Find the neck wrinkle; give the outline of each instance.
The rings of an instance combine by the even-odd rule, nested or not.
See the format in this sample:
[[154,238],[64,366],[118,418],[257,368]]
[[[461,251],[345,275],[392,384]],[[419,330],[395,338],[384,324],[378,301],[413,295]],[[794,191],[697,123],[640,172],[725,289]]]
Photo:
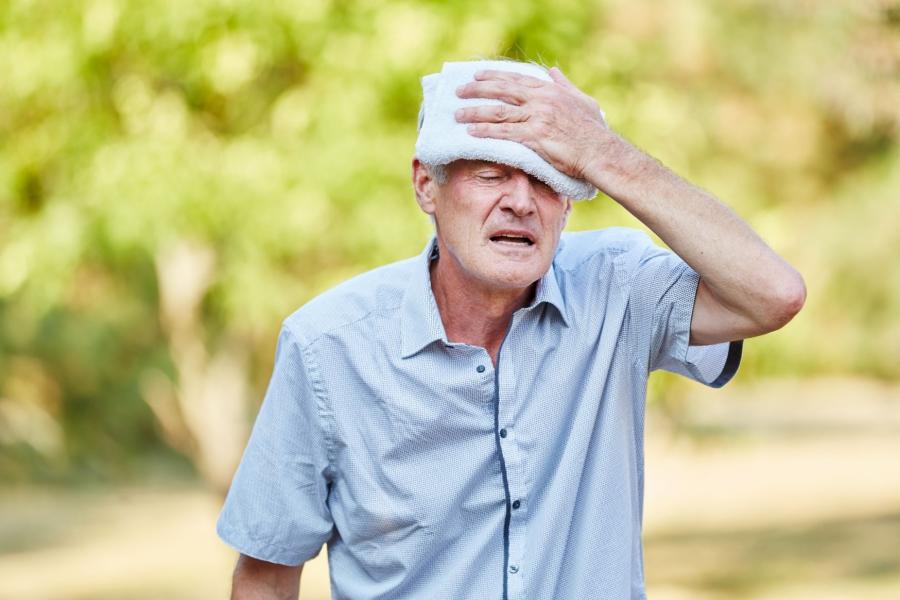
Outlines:
[[521,290],[489,290],[483,287],[464,286],[454,280],[452,269],[439,268],[443,257],[439,257],[431,263],[430,268],[432,290],[448,341],[481,347],[487,350],[495,364],[499,350],[514,312],[527,305],[533,298],[536,287],[536,282]]

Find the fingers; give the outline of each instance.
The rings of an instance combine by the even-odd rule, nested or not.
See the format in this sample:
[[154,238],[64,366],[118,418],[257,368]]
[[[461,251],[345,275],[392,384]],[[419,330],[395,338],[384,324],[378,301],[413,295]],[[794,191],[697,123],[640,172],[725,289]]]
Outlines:
[[546,82],[532,76],[507,71],[489,70],[481,70],[474,74],[475,81],[497,80],[510,82],[519,84],[525,87],[537,88],[543,86]]
[[[533,96],[536,91],[551,84],[545,80],[530,76],[512,72],[492,70],[483,70],[474,73],[474,81],[460,86],[456,90],[458,96],[462,98],[486,98],[497,99],[509,104],[522,105]],[[569,81],[558,67],[553,67],[548,72],[552,82],[572,91],[580,91],[573,83]]]
[[571,89],[578,89],[562,72],[558,67],[552,67],[548,73],[555,83],[562,85],[564,87]]
[[538,141],[535,141],[533,137],[529,132],[528,126],[523,123],[475,123],[467,125],[467,131],[470,136],[481,138],[489,138],[503,140],[508,140],[519,143],[531,149],[559,168],[553,161],[544,154]]
[[509,81],[499,80],[489,80],[471,82],[458,87],[456,91],[458,97],[463,98],[480,98],[495,99],[500,100],[508,104],[521,105],[525,103],[526,99],[524,92],[525,90]]
[[528,113],[521,108],[507,104],[501,104],[499,105],[483,105],[458,109],[455,113],[456,121],[461,123],[484,122],[520,122],[527,121],[529,117]]
[[483,70],[475,73],[473,81],[458,87],[456,91],[458,96],[462,98],[486,98],[497,99],[509,104],[522,105],[531,97],[535,91],[546,86],[548,82],[537,78],[512,72],[491,70]]
[[527,131],[523,125],[518,123],[486,123],[485,122],[468,124],[467,132],[474,137],[490,138],[511,140],[516,142],[525,143],[527,138]]

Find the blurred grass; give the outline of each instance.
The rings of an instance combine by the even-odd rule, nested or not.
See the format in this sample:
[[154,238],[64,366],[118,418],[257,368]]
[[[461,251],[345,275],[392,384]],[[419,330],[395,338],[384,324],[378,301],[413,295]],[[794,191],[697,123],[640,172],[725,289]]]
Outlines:
[[880,595],[867,597],[888,598],[885,587],[900,588],[900,511],[863,517],[829,519],[810,526],[784,526],[698,532],[689,530],[649,535],[646,540],[648,577],[651,581],[731,598],[752,598],[790,584],[833,589],[849,582],[864,582]]

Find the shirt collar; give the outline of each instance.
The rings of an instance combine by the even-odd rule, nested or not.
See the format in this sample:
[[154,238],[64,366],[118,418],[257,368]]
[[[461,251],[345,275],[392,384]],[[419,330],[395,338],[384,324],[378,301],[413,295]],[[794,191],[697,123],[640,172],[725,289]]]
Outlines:
[[447,341],[445,332],[431,287],[430,263],[437,255],[436,238],[432,237],[415,261],[414,271],[405,291],[401,308],[401,353],[403,358],[408,358],[432,342],[439,340]]
[[[410,357],[431,343],[437,341],[448,342],[433,293],[430,275],[430,264],[438,255],[436,238],[432,237],[415,261],[414,272],[404,293],[401,308],[401,352],[402,358]],[[568,328],[569,322],[564,301],[556,278],[553,263],[538,282],[534,300],[525,310],[529,310],[543,303],[551,304],[558,312],[564,325]]]
[[558,283],[556,275],[553,260],[548,270],[538,282],[534,300],[529,307],[535,307],[543,303],[547,303],[555,308],[559,314],[565,327],[569,327],[569,321],[563,296]]

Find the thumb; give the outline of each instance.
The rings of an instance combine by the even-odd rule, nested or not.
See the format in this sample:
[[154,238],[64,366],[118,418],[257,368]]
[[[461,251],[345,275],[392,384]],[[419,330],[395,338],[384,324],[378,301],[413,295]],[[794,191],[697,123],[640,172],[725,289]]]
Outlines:
[[558,67],[552,67],[548,73],[553,81],[567,88],[572,89],[578,89],[571,81],[569,81]]

